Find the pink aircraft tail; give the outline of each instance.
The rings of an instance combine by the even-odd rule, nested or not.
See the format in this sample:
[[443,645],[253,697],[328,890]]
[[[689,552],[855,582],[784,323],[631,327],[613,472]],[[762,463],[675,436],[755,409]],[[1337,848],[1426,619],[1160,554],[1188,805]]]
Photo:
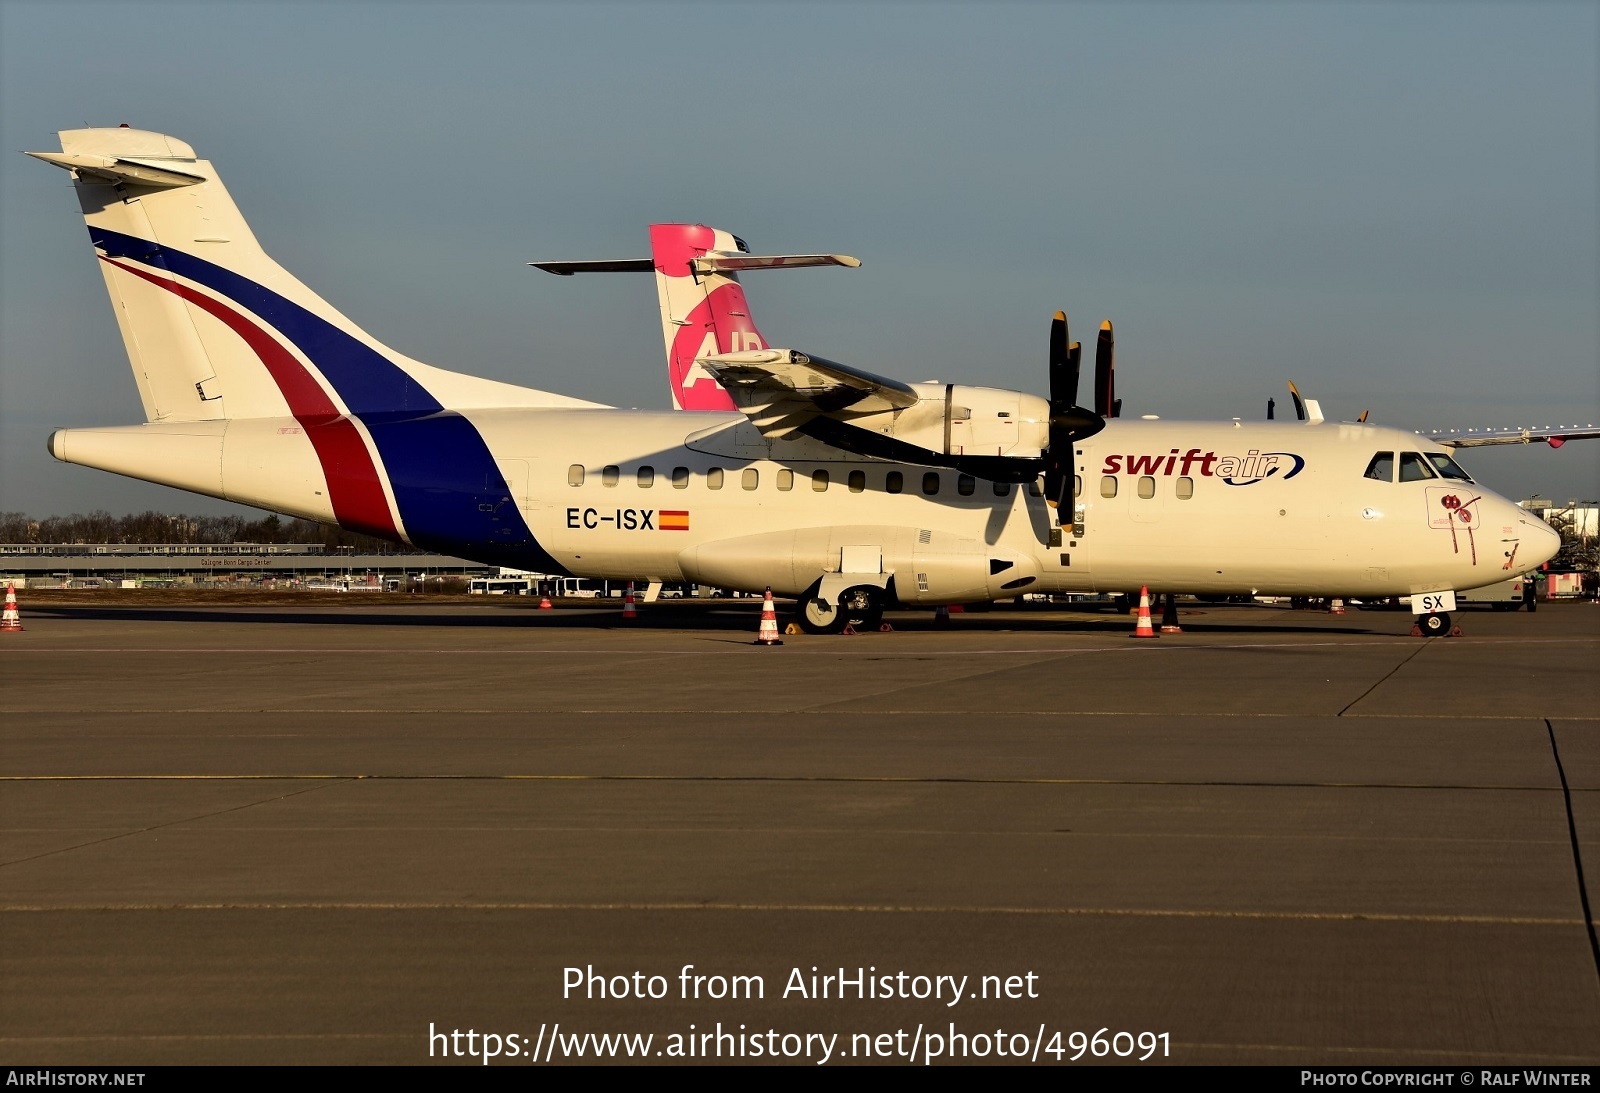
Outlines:
[[651,249],[668,360],[669,382],[675,407],[690,410],[736,410],[733,400],[695,359],[720,353],[769,348],[753,321],[737,273],[718,269],[702,272],[695,268],[694,261],[748,253],[743,241],[727,232],[696,224],[657,224],[650,227]]
[[587,272],[655,272],[674,408],[704,411],[737,410],[736,405],[712,375],[697,363],[697,358],[770,347],[754,324],[738,275],[740,271],[818,266],[859,267],[857,258],[836,254],[751,255],[743,241],[730,233],[699,224],[651,224],[651,259],[536,262],[530,265],[563,276]]

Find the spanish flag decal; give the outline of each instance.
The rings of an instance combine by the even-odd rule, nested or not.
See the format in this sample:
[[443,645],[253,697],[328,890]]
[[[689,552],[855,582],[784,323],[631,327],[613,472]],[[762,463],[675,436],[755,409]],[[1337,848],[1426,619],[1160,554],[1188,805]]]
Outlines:
[[689,531],[689,514],[687,510],[661,510],[658,515],[660,529],[670,531]]

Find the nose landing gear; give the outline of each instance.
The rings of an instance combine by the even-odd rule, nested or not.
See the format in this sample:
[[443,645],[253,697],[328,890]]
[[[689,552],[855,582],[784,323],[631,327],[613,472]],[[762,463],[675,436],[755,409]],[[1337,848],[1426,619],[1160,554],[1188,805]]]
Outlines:
[[1411,636],[1432,637],[1460,637],[1463,633],[1460,627],[1451,625],[1450,615],[1441,611],[1418,616],[1411,632]]

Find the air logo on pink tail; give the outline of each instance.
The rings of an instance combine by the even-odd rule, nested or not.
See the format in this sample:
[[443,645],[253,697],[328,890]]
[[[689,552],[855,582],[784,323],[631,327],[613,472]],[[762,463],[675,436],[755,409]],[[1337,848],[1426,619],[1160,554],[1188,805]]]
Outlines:
[[674,339],[669,370],[672,386],[683,409],[704,411],[733,410],[737,408],[727,393],[696,359],[721,353],[768,348],[760,334],[748,321],[743,289],[736,283],[726,283],[716,288],[692,311]]

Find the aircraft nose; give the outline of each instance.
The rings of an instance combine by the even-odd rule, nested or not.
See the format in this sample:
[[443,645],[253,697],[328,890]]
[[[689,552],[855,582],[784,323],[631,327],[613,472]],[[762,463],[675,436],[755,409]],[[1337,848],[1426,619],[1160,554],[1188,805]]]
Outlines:
[[1540,565],[1554,557],[1559,551],[1562,545],[1561,537],[1557,531],[1540,518],[1523,513],[1518,518],[1520,524],[1519,531],[1522,536],[1525,549],[1528,553],[1528,561],[1536,565]]

